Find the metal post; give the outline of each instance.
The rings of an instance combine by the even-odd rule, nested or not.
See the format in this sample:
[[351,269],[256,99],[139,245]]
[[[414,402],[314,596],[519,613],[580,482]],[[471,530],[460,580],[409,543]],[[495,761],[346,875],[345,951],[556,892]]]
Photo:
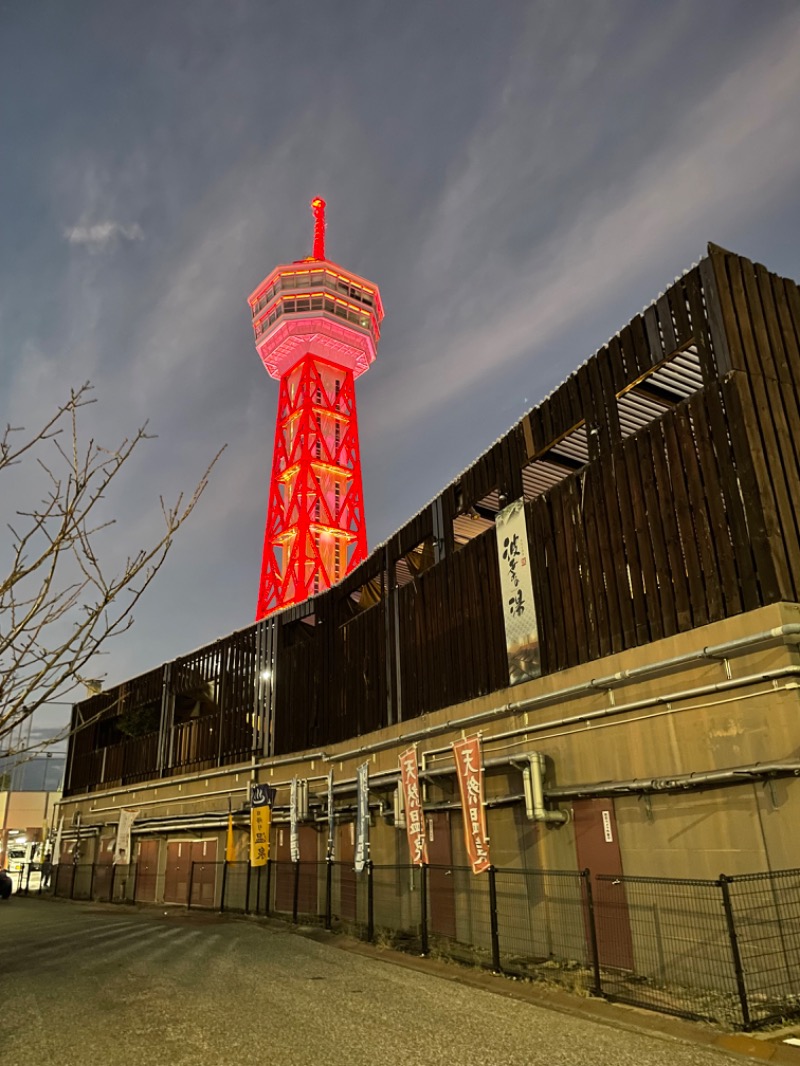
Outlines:
[[751,1021],[743,968],[736,930],[734,917],[730,898],[729,879],[725,874],[721,874],[719,878],[724,910],[730,943],[738,993],[741,1007],[744,1028],[748,1030]]
[[193,860],[190,865],[190,872],[188,886],[186,907],[190,910],[192,903],[193,886],[194,876],[194,869],[195,863]]
[[501,973],[497,903],[496,876],[496,869],[492,864],[488,868],[491,934],[492,954],[492,968],[494,973]]
[[89,894],[89,899],[92,900],[93,898],[93,894],[95,874],[95,865],[93,862],[91,865],[90,877]]
[[374,939],[374,891],[373,864],[372,860],[367,860],[366,866],[368,899],[367,904],[367,941],[371,943]]
[[248,861],[247,867],[246,880],[246,885],[245,906],[244,910],[245,914],[250,914],[250,899],[251,877],[251,871],[252,867]]
[[298,859],[294,865],[294,878],[293,899],[292,922],[297,925],[298,915],[299,891],[300,869],[300,862]]
[[112,863],[109,893],[109,902],[114,903],[115,874],[116,876],[116,864]]
[[73,863],[72,868],[72,873],[70,889],[70,894],[69,898],[72,900],[74,897],[74,886],[76,875],[77,868],[77,864]]
[[428,929],[428,865],[424,862],[420,867],[420,896],[421,918],[421,955],[426,956],[429,952]]
[[265,901],[265,916],[269,916],[270,911],[271,876],[272,860],[268,858],[266,863],[267,871]]
[[220,904],[220,913],[224,913],[224,908],[227,880],[228,862],[226,859],[223,863],[222,880]]
[[[132,894],[132,898],[131,902],[136,902],[137,897],[137,893],[139,870],[139,865],[138,860],[134,865],[134,880]],[[130,872],[130,863],[128,866],[128,872]]]
[[260,865],[257,869],[256,901],[256,914],[260,913],[261,888],[262,868]]
[[590,992],[598,996],[603,996],[601,977],[595,913],[590,872],[588,868],[582,871],[581,875],[584,885],[587,913],[587,927],[594,982]]
[[324,928],[329,931],[332,929],[332,879],[333,863],[332,858],[329,854],[326,864],[326,885],[325,908],[325,915]]

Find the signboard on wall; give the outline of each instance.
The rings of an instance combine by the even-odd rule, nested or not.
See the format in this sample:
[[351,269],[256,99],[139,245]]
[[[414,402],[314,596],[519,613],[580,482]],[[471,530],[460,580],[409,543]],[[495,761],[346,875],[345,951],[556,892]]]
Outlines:
[[368,772],[369,764],[365,762],[357,768],[357,813],[354,867],[357,872],[361,872],[365,868],[369,855],[369,837]]
[[299,828],[298,795],[299,783],[297,777],[293,777],[291,782],[290,795],[290,858],[292,862],[299,862],[300,858],[299,839]]
[[[131,862],[131,827],[139,813],[139,809],[121,809],[117,834],[114,849],[113,864],[126,865]],[[61,824],[59,828],[59,836],[61,829]]]
[[409,851],[412,863],[417,865],[428,864],[428,857],[425,823],[420,793],[416,747],[411,747],[399,756]]
[[266,865],[269,858],[269,840],[271,821],[271,807],[274,800],[275,790],[265,785],[253,784],[251,788],[250,807],[251,822],[250,833],[250,865],[256,867]]
[[486,870],[491,864],[485,814],[483,776],[480,736],[476,735],[453,744],[453,749],[462,804],[462,815],[465,837],[465,844],[473,873],[478,874]]
[[328,830],[327,857],[330,861],[334,861],[335,843],[335,816],[334,793],[334,779],[333,770],[331,769],[328,774],[327,787],[328,817]]
[[515,684],[541,676],[541,667],[538,628],[533,590],[524,500],[519,499],[499,512],[496,517],[496,531],[500,579],[507,648],[510,684]]

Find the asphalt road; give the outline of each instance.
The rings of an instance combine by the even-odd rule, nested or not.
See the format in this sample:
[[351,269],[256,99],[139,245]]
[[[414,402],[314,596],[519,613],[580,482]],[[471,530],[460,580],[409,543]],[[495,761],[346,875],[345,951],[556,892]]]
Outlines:
[[0,1066],[191,1066],[205,1064],[276,1066],[374,1066],[378,1064],[429,1066],[546,1066],[721,1066],[744,1061],[721,1051],[575,1017],[370,958],[254,921],[183,911],[138,910],[14,896],[0,905]]

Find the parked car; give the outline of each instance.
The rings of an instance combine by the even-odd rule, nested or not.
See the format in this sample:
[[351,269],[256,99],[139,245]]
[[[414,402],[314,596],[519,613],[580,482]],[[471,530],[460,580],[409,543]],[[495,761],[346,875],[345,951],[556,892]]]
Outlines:
[[0,898],[7,899],[10,897],[13,887],[13,882],[11,877],[4,868],[0,868]]

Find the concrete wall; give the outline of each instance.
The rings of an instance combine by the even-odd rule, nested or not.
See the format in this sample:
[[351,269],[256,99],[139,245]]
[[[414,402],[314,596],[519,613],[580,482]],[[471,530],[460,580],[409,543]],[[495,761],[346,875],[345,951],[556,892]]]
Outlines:
[[[396,770],[398,754],[409,744],[409,735],[428,730],[418,747],[429,768],[452,766],[449,743],[480,729],[487,761],[541,750],[549,761],[546,788],[581,786],[587,795],[604,783],[702,773],[757,763],[789,762],[800,759],[800,721],[797,684],[800,665],[796,644],[778,640],[757,645],[727,658],[701,659],[632,680],[591,688],[565,701],[559,691],[800,621],[800,606],[785,604],[763,609],[416,719],[331,748],[323,758],[302,755],[277,764],[268,760],[199,777],[164,779],[116,791],[66,799],[60,808],[68,825],[77,809],[84,827],[97,827],[106,838],[113,835],[121,806],[139,808],[139,820],[180,815],[227,814],[229,796],[235,810],[246,803],[250,778],[278,786],[277,806],[287,805],[291,776],[308,777],[311,795],[325,796],[325,777],[332,766],[336,781],[354,780],[357,765],[368,758],[371,775]],[[793,833],[800,811],[800,782],[782,776],[766,783],[749,781],[724,787],[615,795],[606,801],[615,814],[622,865],[625,874],[702,878],[799,866]],[[495,866],[534,870],[577,870],[574,822],[556,828],[528,822],[520,804],[489,809],[487,818]],[[405,834],[375,815],[371,856],[376,863],[406,862]],[[486,796],[499,799],[523,792],[520,770],[505,767],[486,771]],[[455,778],[437,778],[427,789],[429,803],[457,802]],[[452,852],[455,865],[466,862],[457,809],[452,813]],[[609,714],[600,721],[567,722],[570,717],[601,711]],[[245,817],[236,835],[242,858],[246,855]],[[507,707],[530,698],[540,701],[526,710]],[[577,800],[566,798],[557,805],[571,813]],[[319,859],[324,858],[324,833],[319,834]],[[82,848],[86,862],[91,858],[91,845]],[[218,832],[220,855],[224,846],[224,831]],[[382,750],[369,750],[384,741],[391,744]],[[498,736],[513,730],[523,730],[514,737]]]

